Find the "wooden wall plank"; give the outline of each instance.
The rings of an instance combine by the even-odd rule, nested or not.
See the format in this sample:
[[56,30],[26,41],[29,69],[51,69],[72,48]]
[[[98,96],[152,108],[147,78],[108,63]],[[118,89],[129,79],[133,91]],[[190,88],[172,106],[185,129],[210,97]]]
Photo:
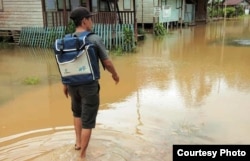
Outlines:
[[29,26],[39,26],[43,27],[43,20],[42,9],[41,0],[3,0],[3,11],[0,12],[0,30],[21,30],[22,27]]

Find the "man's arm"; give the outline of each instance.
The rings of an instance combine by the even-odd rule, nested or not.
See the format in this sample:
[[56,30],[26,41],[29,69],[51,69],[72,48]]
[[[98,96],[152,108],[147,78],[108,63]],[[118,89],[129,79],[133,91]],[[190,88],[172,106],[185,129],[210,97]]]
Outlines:
[[116,82],[116,85],[119,81],[119,77],[111,60],[109,59],[106,59],[102,60],[102,62],[105,67],[112,75],[113,80]]
[[63,84],[63,92],[65,95],[67,99],[68,97],[68,90],[67,85]]
[[116,82],[116,85],[119,81],[119,77],[112,62],[109,58],[104,44],[102,39],[98,35],[94,34],[88,37],[90,41],[94,43],[96,45],[99,58],[101,61],[105,69],[106,68],[112,75],[113,80]]

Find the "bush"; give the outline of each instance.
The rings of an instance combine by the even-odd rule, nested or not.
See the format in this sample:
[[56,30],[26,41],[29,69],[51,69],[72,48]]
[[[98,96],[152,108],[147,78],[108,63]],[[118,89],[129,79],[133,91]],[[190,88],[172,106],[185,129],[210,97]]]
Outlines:
[[209,17],[224,17],[225,10],[226,12],[226,17],[228,18],[236,16],[240,16],[244,15],[244,8],[242,6],[238,6],[236,7],[228,7],[225,9],[226,8],[221,9],[223,8],[216,9],[218,8],[213,8],[213,9],[210,7],[208,7],[208,11]]
[[236,16],[236,9],[233,7],[228,7],[225,9],[223,9],[224,14],[226,11],[226,17],[228,18]]
[[138,28],[138,32],[137,30],[138,34],[143,35],[145,35],[146,32],[145,31],[143,28]]
[[236,12],[237,16],[241,16],[244,15],[244,11],[245,13],[243,6],[237,6],[236,8]]
[[133,51],[134,47],[134,37],[133,39],[134,35],[132,29],[131,29],[127,27],[126,26],[123,30],[124,41],[124,45],[123,47],[124,51],[129,52]]
[[121,46],[117,46],[113,48],[110,52],[111,54],[116,55],[122,55],[124,52],[122,47]]
[[223,11],[220,7],[217,11],[217,9],[211,10],[213,9],[209,10],[209,17],[223,17],[224,15],[223,16]]
[[166,35],[167,31],[163,25],[162,23],[156,23],[155,27],[154,28],[154,34],[157,36],[162,36]]
[[76,32],[75,31],[75,25],[73,21],[71,19],[66,28],[66,29],[65,33],[66,31],[66,35],[67,34]]

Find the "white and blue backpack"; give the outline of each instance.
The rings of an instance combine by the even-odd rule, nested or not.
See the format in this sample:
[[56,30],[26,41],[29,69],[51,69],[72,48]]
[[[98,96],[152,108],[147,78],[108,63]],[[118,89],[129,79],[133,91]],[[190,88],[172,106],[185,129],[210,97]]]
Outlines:
[[88,84],[100,78],[99,63],[99,58],[97,53],[96,52],[95,45],[87,40],[87,36],[94,33],[88,32],[84,32],[77,36],[73,34],[67,34],[64,38],[58,39],[55,42],[54,47],[54,51],[57,64],[61,75],[62,83],[68,85],[75,85]]

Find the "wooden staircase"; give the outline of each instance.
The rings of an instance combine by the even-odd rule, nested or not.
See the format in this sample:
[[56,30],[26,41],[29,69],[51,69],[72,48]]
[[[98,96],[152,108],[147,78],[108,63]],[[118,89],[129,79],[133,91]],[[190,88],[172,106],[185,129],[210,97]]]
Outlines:
[[11,33],[12,36],[15,44],[19,44],[20,32],[20,30],[12,30]]
[[13,42],[10,43],[13,43],[18,44],[19,42],[20,35],[20,31],[18,30],[0,30],[0,37],[2,37],[6,39],[11,38],[13,38]]

